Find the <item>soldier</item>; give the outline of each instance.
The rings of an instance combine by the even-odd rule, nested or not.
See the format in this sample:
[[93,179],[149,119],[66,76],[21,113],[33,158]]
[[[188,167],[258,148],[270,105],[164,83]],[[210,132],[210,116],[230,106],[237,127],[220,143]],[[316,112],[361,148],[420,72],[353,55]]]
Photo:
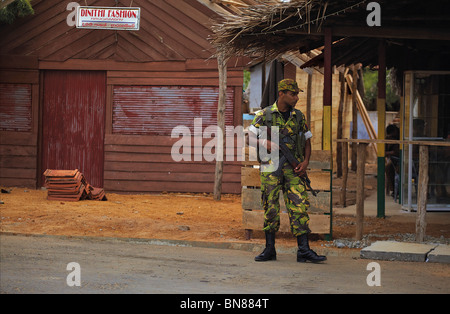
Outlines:
[[[266,246],[263,252],[255,257],[255,261],[263,261],[276,260],[275,239],[275,234],[280,228],[280,215],[279,192],[283,191],[284,199],[290,220],[291,232],[297,239],[298,245],[297,262],[319,262],[327,260],[325,256],[319,256],[309,248],[308,236],[310,232],[308,210],[310,206],[306,189],[300,176],[305,174],[308,166],[311,152],[311,146],[310,139],[312,135],[307,126],[304,115],[295,108],[298,98],[299,89],[297,83],[289,78],[279,82],[278,89],[278,99],[275,104],[260,111],[256,115],[248,130],[256,135],[259,147],[263,146],[267,151],[271,152],[271,156],[279,156],[273,151],[280,151],[276,141],[272,137],[282,135],[283,141],[300,163],[295,169],[287,162],[283,162],[281,157],[275,161],[270,159],[267,165],[261,164],[261,177],[262,204],[264,211],[264,227],[266,242]],[[264,132],[264,126],[271,130],[271,132]],[[278,169],[270,166],[277,165],[278,160]]]

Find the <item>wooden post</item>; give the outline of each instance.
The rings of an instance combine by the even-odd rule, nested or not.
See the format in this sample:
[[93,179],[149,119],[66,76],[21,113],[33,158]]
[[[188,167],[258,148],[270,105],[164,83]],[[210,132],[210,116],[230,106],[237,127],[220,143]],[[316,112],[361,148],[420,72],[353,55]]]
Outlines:
[[332,32],[330,28],[325,28],[324,31],[325,35],[324,60],[324,70],[323,111],[323,142],[322,144],[323,150],[332,151],[332,60],[331,56],[332,50]]
[[311,126],[311,112],[312,94],[312,84],[313,76],[312,74],[308,74],[307,89],[307,94],[306,109],[307,107],[306,113],[307,125],[310,126]]
[[343,142],[341,143],[342,147],[342,175],[343,173],[342,180],[342,189],[340,198],[340,202],[342,206],[342,207],[346,207],[346,191],[347,187],[348,171],[348,144],[347,142]]
[[[353,139],[357,139],[358,137],[358,126],[357,111],[358,113],[357,106],[357,69],[356,65],[352,65],[353,84],[352,89],[352,119],[353,123],[352,128],[352,134],[351,138]],[[357,143],[352,143],[351,146],[352,146],[351,167],[352,171],[355,171],[357,166]]]
[[356,240],[362,240],[363,234],[364,207],[365,190],[364,189],[365,166],[366,152],[368,143],[358,143],[357,160],[357,176],[356,181],[357,179],[356,210]]
[[426,225],[426,215],[427,199],[428,183],[429,179],[428,172],[428,165],[429,161],[428,146],[422,144],[419,149],[419,174],[417,206],[416,227],[416,242],[423,242],[425,237]]
[[[342,138],[343,132],[343,115],[345,99],[346,83],[345,76],[344,78],[345,73],[339,73],[339,80],[341,85],[340,88],[340,98],[338,110],[337,138],[339,139]],[[336,147],[337,151],[336,158],[336,162],[337,166],[336,175],[339,179],[342,175],[342,170],[343,172],[342,166],[343,150],[342,146],[347,143],[338,143]]]
[[221,130],[223,139],[222,143],[222,147],[217,147],[216,158],[216,163],[214,185],[214,200],[220,200],[221,198],[222,187],[223,169],[224,150],[225,140],[225,109],[226,101],[227,79],[227,60],[224,55],[224,53],[220,52],[217,59],[218,61],[219,83],[219,96],[217,114],[217,120],[218,126]]
[[[377,101],[378,123],[378,139],[383,140],[385,139],[386,109],[386,55],[385,42],[382,38],[379,43],[378,52],[378,63],[379,67],[378,72],[378,90]],[[377,149],[377,218],[385,218],[385,143],[379,143]]]

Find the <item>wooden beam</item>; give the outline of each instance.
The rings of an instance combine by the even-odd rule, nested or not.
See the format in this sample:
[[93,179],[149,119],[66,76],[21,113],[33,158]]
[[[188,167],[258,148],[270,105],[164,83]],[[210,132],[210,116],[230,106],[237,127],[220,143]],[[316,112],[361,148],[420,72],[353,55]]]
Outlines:
[[[435,40],[442,40],[446,41],[450,40],[450,29],[444,28],[416,28],[394,27],[385,26],[381,27],[376,27],[358,26],[333,26],[333,36],[346,37],[357,37],[380,38],[414,39]],[[286,33],[294,35],[323,36],[325,32],[324,31],[318,32],[308,32],[308,30],[300,31],[296,30],[294,31],[289,31]]]
[[414,141],[406,140],[392,140],[386,139],[382,140],[376,139],[337,139],[334,141],[338,142],[359,143],[365,143],[369,144],[374,143],[374,144],[379,143],[389,144],[410,145],[438,146],[449,147],[450,147],[450,142],[442,140],[443,141],[418,141],[412,140]]

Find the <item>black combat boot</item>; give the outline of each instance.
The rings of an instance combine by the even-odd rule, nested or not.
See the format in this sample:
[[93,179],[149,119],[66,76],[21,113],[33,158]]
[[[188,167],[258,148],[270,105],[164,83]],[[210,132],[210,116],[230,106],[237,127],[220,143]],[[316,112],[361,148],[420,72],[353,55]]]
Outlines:
[[308,236],[307,234],[303,234],[303,235],[297,237],[298,246],[297,261],[298,262],[305,262],[309,261],[315,263],[321,262],[327,260],[326,256],[321,256],[317,255],[314,251],[310,249],[309,244]]
[[275,233],[273,232],[265,232],[266,242],[266,246],[263,252],[259,255],[255,257],[255,261],[263,261],[276,260],[275,239]]

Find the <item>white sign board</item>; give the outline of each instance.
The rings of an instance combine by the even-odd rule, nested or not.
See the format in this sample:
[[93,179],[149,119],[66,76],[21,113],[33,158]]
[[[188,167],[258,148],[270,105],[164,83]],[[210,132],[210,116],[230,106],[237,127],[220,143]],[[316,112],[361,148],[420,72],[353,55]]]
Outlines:
[[77,28],[92,29],[130,30],[139,30],[140,22],[140,8],[122,7],[102,7],[80,6],[77,9]]

